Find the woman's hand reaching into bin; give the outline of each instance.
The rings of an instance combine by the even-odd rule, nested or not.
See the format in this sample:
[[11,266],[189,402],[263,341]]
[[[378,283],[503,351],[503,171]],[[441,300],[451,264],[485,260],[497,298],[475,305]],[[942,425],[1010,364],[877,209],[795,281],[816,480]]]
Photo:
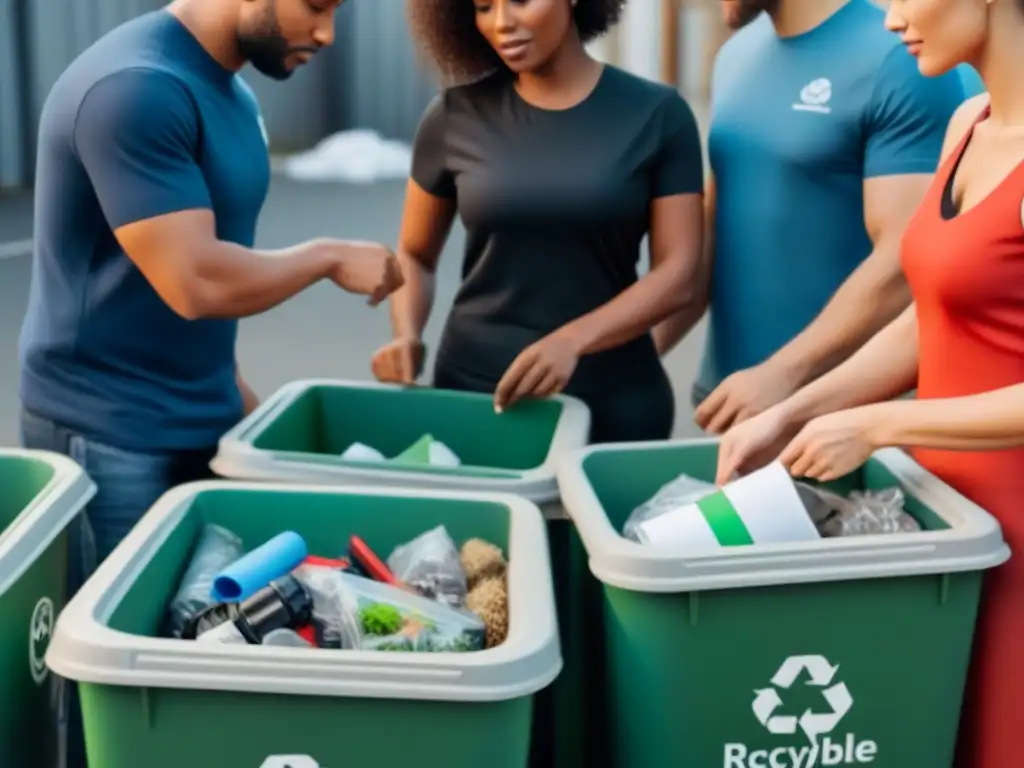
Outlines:
[[495,396],[495,410],[500,412],[526,397],[547,397],[561,392],[569,382],[578,365],[580,353],[578,347],[568,338],[556,332],[548,335],[523,350],[511,364],[496,387]]
[[800,424],[794,424],[782,404],[769,409],[729,429],[720,440],[719,447],[716,484],[721,486],[733,479],[738,474],[743,474],[764,467],[780,456],[787,444],[798,433]]
[[371,362],[372,373],[377,380],[385,383],[412,384],[421,375],[425,351],[425,347],[420,339],[409,337],[399,337],[378,349],[373,356]]
[[779,458],[795,477],[806,477],[825,482],[840,478],[861,467],[882,444],[877,437],[881,428],[880,409],[876,404],[844,410],[816,418],[807,424],[782,452]]
[[816,417],[805,424],[789,412],[784,402],[732,428],[721,438],[716,483],[721,485],[732,479],[735,474],[749,472],[764,466],[778,458],[793,476],[828,482],[843,476],[863,465],[881,444],[876,437],[880,428],[879,406],[858,407]]

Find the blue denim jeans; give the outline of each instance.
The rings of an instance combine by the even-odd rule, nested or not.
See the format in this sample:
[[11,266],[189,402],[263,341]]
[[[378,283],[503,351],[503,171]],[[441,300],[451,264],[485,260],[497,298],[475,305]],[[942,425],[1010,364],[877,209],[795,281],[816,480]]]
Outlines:
[[[68,599],[72,597],[104,559],[111,553],[151,506],[167,491],[179,484],[212,477],[208,464],[215,450],[167,453],[138,453],[97,442],[23,409],[21,415],[21,437],[23,446],[30,449],[45,450],[66,455],[80,465],[96,484],[97,492],[84,512],[68,528]],[[76,686],[64,684],[61,694],[61,738],[65,743],[66,768],[87,768],[84,739]]]

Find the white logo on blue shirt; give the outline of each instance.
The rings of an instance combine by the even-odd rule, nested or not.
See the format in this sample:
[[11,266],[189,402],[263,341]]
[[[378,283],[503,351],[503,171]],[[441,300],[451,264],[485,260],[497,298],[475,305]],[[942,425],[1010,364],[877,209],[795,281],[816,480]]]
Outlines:
[[269,147],[270,141],[269,134],[263,115],[258,113],[257,118],[261,134],[266,145]]
[[800,92],[800,102],[792,105],[793,109],[797,111],[813,112],[823,114],[830,114],[832,109],[828,105],[832,96],[832,82],[826,78],[818,78],[807,84]]

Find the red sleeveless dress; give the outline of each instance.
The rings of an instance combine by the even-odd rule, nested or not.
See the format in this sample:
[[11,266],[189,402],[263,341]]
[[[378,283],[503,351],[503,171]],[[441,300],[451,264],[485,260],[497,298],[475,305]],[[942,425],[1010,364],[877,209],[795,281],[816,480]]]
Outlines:
[[[901,260],[916,303],[919,328],[919,367],[918,398],[957,398],[1024,383],[1024,163],[1016,167],[990,195],[974,207],[959,213],[949,210],[951,181],[973,134],[973,127],[938,171],[931,189],[905,232]],[[969,684],[959,735],[957,768],[1024,768],[1024,450],[963,452],[920,449],[912,452],[916,461],[998,518],[1013,554],[1009,563],[987,574],[975,642]],[[987,107],[976,123],[988,118]]]

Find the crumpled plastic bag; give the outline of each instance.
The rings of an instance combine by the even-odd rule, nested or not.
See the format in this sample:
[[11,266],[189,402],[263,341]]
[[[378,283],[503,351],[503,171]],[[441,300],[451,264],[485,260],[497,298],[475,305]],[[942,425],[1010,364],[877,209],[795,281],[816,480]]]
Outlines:
[[466,575],[460,561],[460,553],[445,527],[441,525],[394,549],[387,561],[387,565],[397,579],[415,590],[421,595],[453,607],[464,607],[468,589]]
[[166,622],[168,633],[171,637],[180,638],[187,623],[192,617],[216,604],[216,600],[211,595],[213,581],[220,572],[243,556],[244,549],[242,540],[227,528],[207,523],[203,529],[189,566],[181,580],[178,590],[168,607]]
[[639,543],[643,541],[638,529],[646,522],[683,506],[694,503],[718,490],[716,485],[699,480],[685,474],[681,474],[673,480],[662,486],[654,496],[634,509],[623,528],[623,537]]
[[484,647],[485,627],[481,619],[467,610],[454,608],[393,586],[336,570],[302,566],[295,573],[313,595],[313,620],[320,630],[321,647],[366,650],[422,652],[456,652],[480,650]]
[[821,534],[828,538],[921,531],[921,527],[915,518],[904,510],[905,498],[902,490],[896,487],[875,491],[853,491],[845,498],[829,491],[798,482],[797,488],[810,516]]

